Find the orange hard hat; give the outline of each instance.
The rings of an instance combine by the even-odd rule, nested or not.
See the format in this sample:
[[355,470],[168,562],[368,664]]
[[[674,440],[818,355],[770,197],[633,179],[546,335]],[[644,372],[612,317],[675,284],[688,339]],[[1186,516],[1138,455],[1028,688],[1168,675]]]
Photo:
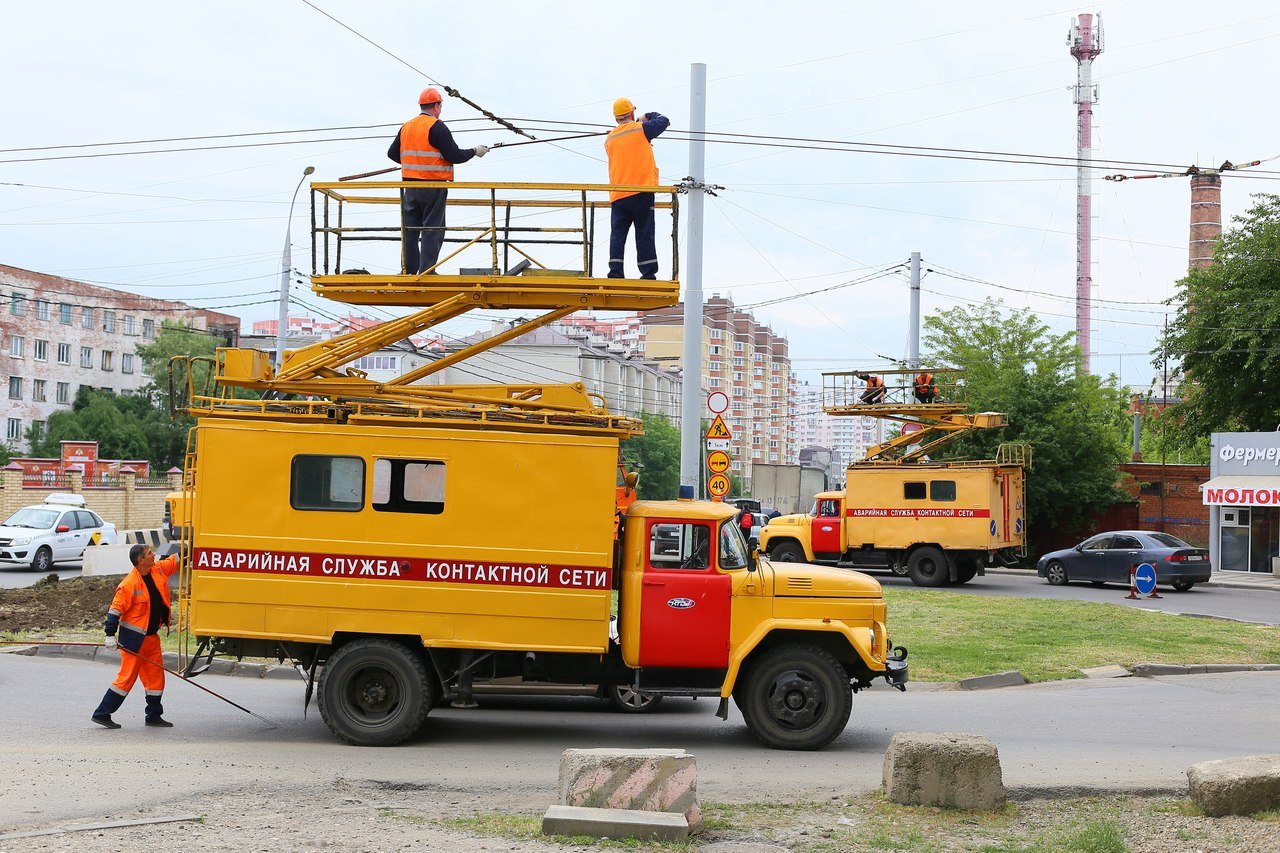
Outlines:
[[627,115],[635,111],[635,107],[632,101],[624,96],[615,100],[613,107],[613,113],[615,117],[619,117]]
[[427,105],[441,103],[443,99],[439,90],[433,87],[430,87],[423,90],[420,95],[419,100],[420,105]]

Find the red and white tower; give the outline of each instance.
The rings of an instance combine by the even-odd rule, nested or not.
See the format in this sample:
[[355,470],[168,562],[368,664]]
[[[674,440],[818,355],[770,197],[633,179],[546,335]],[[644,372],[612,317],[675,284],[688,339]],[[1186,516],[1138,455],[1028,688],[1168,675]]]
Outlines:
[[1097,86],[1092,80],[1093,59],[1104,51],[1101,15],[1081,14],[1073,22],[1068,41],[1070,53],[1078,62],[1078,77],[1074,98],[1077,108],[1077,295],[1076,312],[1078,344],[1082,354],[1083,370],[1089,370],[1091,348],[1090,329],[1091,323],[1092,173],[1092,120],[1093,106],[1098,100]]

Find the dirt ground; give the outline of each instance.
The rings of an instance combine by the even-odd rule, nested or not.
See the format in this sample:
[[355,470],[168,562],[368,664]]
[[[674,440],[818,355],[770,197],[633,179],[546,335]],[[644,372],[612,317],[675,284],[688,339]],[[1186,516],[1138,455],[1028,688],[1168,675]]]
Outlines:
[[76,631],[101,627],[115,590],[121,579],[117,576],[74,578],[60,581],[55,573],[30,587],[16,589],[0,588],[0,632],[45,631],[58,629]]

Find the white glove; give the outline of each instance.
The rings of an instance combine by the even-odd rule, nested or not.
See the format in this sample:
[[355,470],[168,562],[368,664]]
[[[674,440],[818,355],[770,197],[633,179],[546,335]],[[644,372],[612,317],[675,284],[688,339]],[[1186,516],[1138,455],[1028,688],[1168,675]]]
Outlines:
[[489,147],[484,145],[478,145],[473,148],[473,151],[476,157],[484,157],[489,151]]
[[109,650],[116,650],[117,646],[117,637],[113,635],[105,636],[104,647]]

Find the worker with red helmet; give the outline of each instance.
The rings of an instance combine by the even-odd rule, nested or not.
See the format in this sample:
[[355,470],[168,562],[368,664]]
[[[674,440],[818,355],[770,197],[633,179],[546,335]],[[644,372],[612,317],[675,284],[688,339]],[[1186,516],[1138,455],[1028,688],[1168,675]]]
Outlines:
[[[447,126],[439,118],[442,108],[442,95],[438,89],[431,87],[422,91],[419,98],[420,114],[404,124],[388,150],[388,157],[402,166],[402,181],[453,181],[454,166],[488,154],[488,146],[480,145],[466,149],[459,148]],[[440,187],[405,188],[402,195],[403,271],[408,274],[422,274],[436,265],[444,239],[447,189]]]
[[165,682],[158,628],[170,624],[171,596],[168,580],[180,568],[177,555],[157,561],[151,547],[137,543],[130,550],[129,555],[133,568],[117,587],[104,626],[107,649],[123,648],[119,672],[92,716],[92,721],[110,729],[122,728],[110,716],[119,708],[140,676],[146,693],[145,726],[171,728],[171,723],[163,719],[162,696]]
[[[635,106],[629,98],[616,99],[613,109],[616,125],[605,139],[610,184],[629,186],[658,186],[659,176],[651,142],[669,127],[669,119],[656,112],[645,112],[642,122],[635,119]],[[658,264],[655,240],[654,207],[654,193],[631,190],[611,192],[611,231],[608,278],[623,278],[626,237],[634,224],[637,261],[642,279],[656,280]]]

